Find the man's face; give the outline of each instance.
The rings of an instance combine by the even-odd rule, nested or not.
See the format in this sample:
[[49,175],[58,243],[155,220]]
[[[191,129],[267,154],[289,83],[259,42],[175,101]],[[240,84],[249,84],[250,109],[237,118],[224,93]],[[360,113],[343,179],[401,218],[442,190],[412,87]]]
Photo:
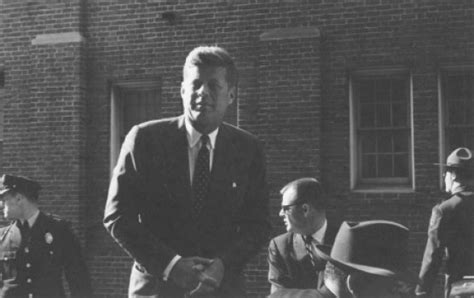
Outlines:
[[3,212],[4,218],[11,220],[20,218],[22,213],[22,209],[20,205],[20,198],[13,192],[9,191],[1,196],[1,201],[0,201],[3,208]]
[[297,192],[293,189],[289,187],[282,195],[282,201],[279,216],[283,218],[287,231],[301,234],[305,234],[306,226],[307,221],[305,217],[301,202],[297,200]]
[[450,193],[453,187],[453,183],[454,179],[452,172],[448,170],[444,174],[445,192]]
[[229,86],[226,80],[226,69],[223,67],[190,67],[185,70],[184,77],[181,87],[181,93],[182,101],[185,117],[192,123],[193,127],[201,133],[206,134],[213,131],[222,123],[227,107],[233,102],[235,95],[235,88]]

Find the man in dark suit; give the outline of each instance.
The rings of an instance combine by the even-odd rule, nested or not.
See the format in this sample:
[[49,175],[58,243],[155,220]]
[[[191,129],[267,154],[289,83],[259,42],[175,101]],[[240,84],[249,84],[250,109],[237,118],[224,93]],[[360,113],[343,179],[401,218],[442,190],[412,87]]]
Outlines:
[[68,285],[72,297],[91,297],[92,293],[90,283],[90,278],[84,261],[81,254],[80,244],[74,235],[67,222],[51,215],[47,215],[40,211],[37,203],[40,186],[37,182],[25,177],[9,175],[3,175],[0,179],[0,197],[3,208],[4,217],[14,221],[8,226],[0,229],[0,276],[1,282],[0,297],[17,297],[34,298],[66,297],[63,285],[62,277],[64,272]]
[[268,199],[263,149],[256,137],[247,132],[223,122],[224,113],[236,96],[237,70],[228,53],[220,47],[199,47],[190,52],[184,65],[181,92],[184,114],[179,117],[142,123],[132,128],[125,140],[111,180],[105,212],[104,223],[111,235],[135,261],[130,278],[129,297],[179,297],[202,294],[208,297],[246,297],[242,270],[247,261],[256,254],[267,238],[270,228],[268,213]]
[[268,276],[272,293],[281,288],[318,288],[322,283],[322,275],[326,262],[317,256],[314,250],[316,244],[332,244],[340,224],[338,221],[328,221],[326,217],[327,200],[324,195],[319,181],[313,178],[300,178],[289,183],[281,189],[282,201],[279,215],[283,218],[288,233],[277,236],[270,241],[268,252],[269,271]]
[[450,194],[450,198],[433,207],[429,225],[427,242],[419,275],[420,283],[417,287],[416,292],[417,296],[430,297],[444,254],[447,253],[447,258],[445,282],[445,297],[449,297],[452,283],[460,280],[465,276],[474,276],[474,193],[472,187],[468,183],[472,177],[473,167],[473,157],[470,149],[462,147],[453,151],[447,158],[446,164],[441,165],[445,167],[444,179],[446,192]]
[[333,247],[325,245],[316,245],[316,251],[320,258],[327,261],[324,273],[324,285],[318,289],[281,289],[271,294],[268,298],[304,298],[308,297],[319,298],[392,298],[406,297],[413,289],[412,285],[416,279],[415,275],[408,271],[408,243],[409,229],[395,222],[380,220],[359,222],[343,222],[335,238]]

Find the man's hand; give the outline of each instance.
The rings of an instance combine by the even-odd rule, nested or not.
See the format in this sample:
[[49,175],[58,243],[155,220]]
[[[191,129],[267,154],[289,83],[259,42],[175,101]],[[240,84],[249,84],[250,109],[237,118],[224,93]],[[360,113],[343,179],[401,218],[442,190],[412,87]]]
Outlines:
[[214,259],[213,259],[211,264],[205,268],[204,269],[201,273],[201,277],[200,278],[202,282],[216,289],[219,288],[220,285],[224,276],[224,271],[225,269],[222,260],[218,258]]
[[182,288],[187,289],[195,289],[199,283],[202,278],[199,271],[195,269],[197,265],[198,266],[202,266],[204,268],[210,265],[214,260],[210,259],[199,257],[189,257],[185,258],[181,258],[173,267],[170,273],[169,278],[171,280],[177,285]]
[[198,297],[207,293],[212,292],[219,288],[219,287],[224,275],[224,266],[222,261],[219,258],[212,260],[212,263],[206,267],[206,266],[199,264],[194,266],[193,268],[199,275],[199,279],[200,281],[197,287],[190,291],[187,297]]

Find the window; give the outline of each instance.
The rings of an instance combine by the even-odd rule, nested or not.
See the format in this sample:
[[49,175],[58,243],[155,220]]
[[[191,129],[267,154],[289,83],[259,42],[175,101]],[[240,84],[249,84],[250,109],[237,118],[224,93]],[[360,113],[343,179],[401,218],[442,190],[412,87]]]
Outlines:
[[134,125],[149,120],[161,118],[161,87],[158,79],[147,81],[124,81],[113,84],[111,91],[111,150],[110,154],[111,160],[111,171],[115,165],[122,144],[126,135]]
[[447,71],[442,74],[442,94],[443,104],[444,134],[441,139],[444,141],[441,147],[444,147],[444,154],[441,154],[443,161],[449,153],[456,148],[463,146],[474,150],[474,70],[466,70],[462,71]]
[[350,96],[351,112],[351,188],[369,190],[410,188],[412,184],[412,167],[410,94],[410,82],[408,73],[404,71],[378,71],[376,72],[358,72],[353,74],[351,82],[351,92]]

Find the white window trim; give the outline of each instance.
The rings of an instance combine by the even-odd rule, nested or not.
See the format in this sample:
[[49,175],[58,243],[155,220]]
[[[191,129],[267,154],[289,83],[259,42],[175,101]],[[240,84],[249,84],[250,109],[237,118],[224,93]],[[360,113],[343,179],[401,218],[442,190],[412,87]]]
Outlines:
[[[350,132],[349,130],[350,167],[350,188],[352,192],[375,193],[403,193],[414,192],[416,189],[415,179],[416,175],[415,171],[414,142],[413,95],[413,75],[407,68],[389,67],[379,67],[375,68],[369,68],[351,72],[348,80],[349,86],[348,90],[349,94]],[[391,74],[396,74],[399,73],[403,73],[407,74],[409,82],[409,102],[410,140],[409,148],[411,173],[409,185],[405,186],[395,185],[397,186],[383,185],[371,187],[363,187],[357,184],[358,180],[358,174],[357,137],[356,108],[354,100],[353,86],[355,77]]]

